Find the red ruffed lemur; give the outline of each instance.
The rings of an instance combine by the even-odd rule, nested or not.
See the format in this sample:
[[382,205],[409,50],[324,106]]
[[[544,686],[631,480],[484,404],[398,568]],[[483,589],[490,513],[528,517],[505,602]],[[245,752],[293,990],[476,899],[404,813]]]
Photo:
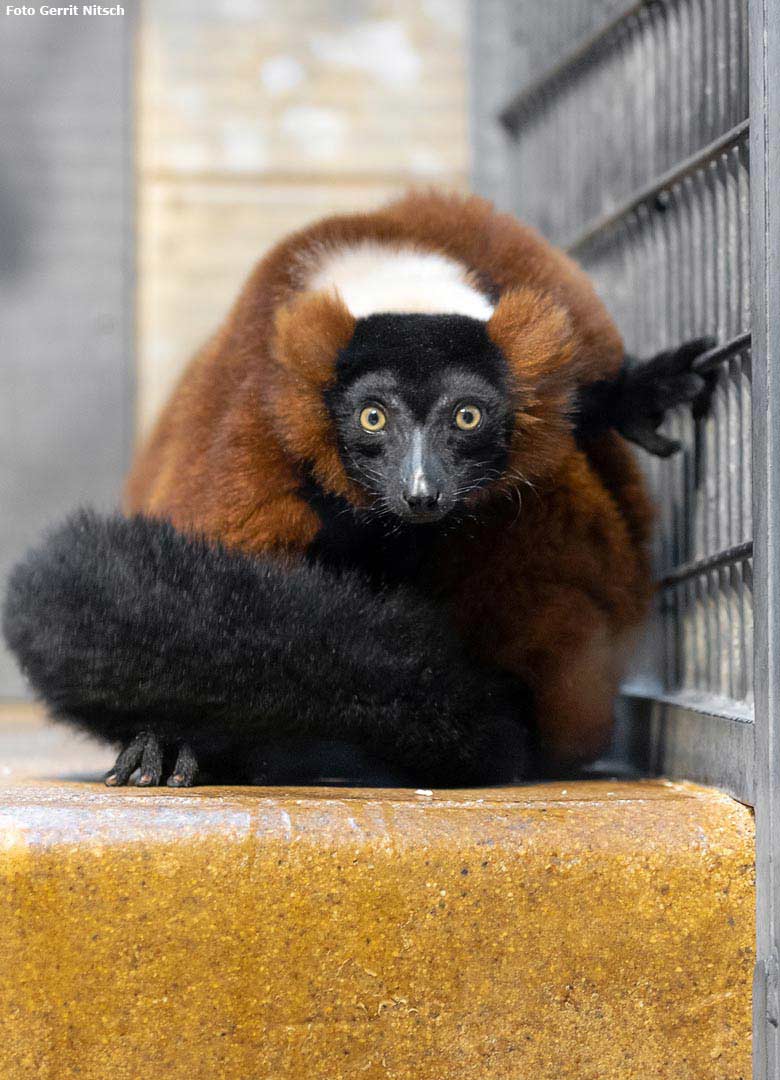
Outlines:
[[124,515],[103,519],[85,510],[57,530],[11,575],[4,630],[33,686],[58,716],[123,747],[106,783],[124,783],[190,785],[199,774],[225,780],[272,783],[307,740],[343,741],[412,783],[447,784],[506,780],[593,760],[609,740],[615,694],[652,593],[647,547],[652,510],[625,435],[659,455],[676,448],[656,430],[670,405],[705,399],[708,388],[691,364],[711,343],[703,338],[640,365],[625,360],[620,335],[582,270],[538,234],[480,199],[416,192],[376,212],[328,218],[280,242],[256,267],[223,326],[188,367],[130,475]]

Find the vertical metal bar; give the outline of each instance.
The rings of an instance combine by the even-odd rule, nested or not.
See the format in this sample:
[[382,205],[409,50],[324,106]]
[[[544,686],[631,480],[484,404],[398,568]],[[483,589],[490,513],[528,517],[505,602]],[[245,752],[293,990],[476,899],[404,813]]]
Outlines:
[[[716,390],[710,412],[704,423],[704,438],[707,449],[708,468],[703,480],[704,500],[702,519],[702,550],[704,555],[721,549],[720,514],[721,419],[719,413],[719,396]],[[703,243],[697,259],[704,277],[704,298],[701,329],[717,326],[717,265],[715,255],[717,248],[717,221],[714,205],[711,162],[699,175],[697,202],[702,208]],[[717,612],[717,573],[708,573],[702,581],[703,600],[705,607],[705,649],[706,663],[702,688],[716,694],[720,693],[720,673],[716,657],[719,647]],[[706,12],[708,19],[713,14],[709,3]]]
[[753,429],[755,617],[756,828],[757,900],[757,957],[754,1002],[754,1080],[776,1080],[780,1074],[780,8],[775,0],[750,0],[751,226],[751,266],[753,325]]

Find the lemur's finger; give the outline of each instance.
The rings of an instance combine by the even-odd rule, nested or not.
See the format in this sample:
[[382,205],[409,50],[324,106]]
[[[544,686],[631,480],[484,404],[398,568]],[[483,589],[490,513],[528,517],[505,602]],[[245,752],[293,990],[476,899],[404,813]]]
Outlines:
[[651,424],[639,422],[625,424],[620,430],[622,435],[655,456],[666,458],[680,450],[682,444],[677,440],[671,439],[655,430]]
[[657,411],[665,411],[677,405],[691,402],[698,398],[706,388],[706,383],[703,377],[693,372],[686,372],[673,377],[662,380],[657,384],[655,399]]
[[147,738],[143,751],[140,767],[140,773],[136,786],[158,786],[161,780],[163,765],[163,752],[159,741],[155,736],[150,734]]
[[710,408],[714,392],[718,381],[719,373],[718,369],[712,369],[700,373],[700,377],[703,382],[703,387],[701,391],[694,400],[692,406],[692,416],[697,420],[707,414]]
[[142,733],[134,738],[119,754],[114,765],[104,777],[104,783],[108,786],[123,786],[127,784],[132,774],[138,766],[142,757],[147,738],[147,733]]
[[689,370],[694,361],[700,356],[715,347],[716,339],[709,335],[689,340],[684,343],[677,349],[672,351],[668,363],[670,372],[677,373]]
[[664,350],[636,368],[633,373],[634,377],[650,380],[662,377],[674,376],[690,370],[695,362],[699,357],[713,348],[716,343],[715,339],[709,335],[687,341],[677,348]]
[[166,782],[168,787],[191,787],[198,772],[198,764],[194,752],[187,744],[182,744],[179,749],[173,771]]

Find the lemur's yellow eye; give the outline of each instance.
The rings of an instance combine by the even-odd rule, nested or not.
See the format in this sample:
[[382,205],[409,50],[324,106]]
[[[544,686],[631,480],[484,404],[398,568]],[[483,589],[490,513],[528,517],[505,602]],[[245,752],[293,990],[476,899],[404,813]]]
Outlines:
[[455,422],[458,428],[464,431],[474,431],[479,425],[482,418],[482,414],[480,409],[473,405],[463,405],[457,411],[455,417]]
[[381,431],[386,426],[386,414],[382,409],[375,405],[364,407],[360,415],[360,423],[364,430],[373,433]]

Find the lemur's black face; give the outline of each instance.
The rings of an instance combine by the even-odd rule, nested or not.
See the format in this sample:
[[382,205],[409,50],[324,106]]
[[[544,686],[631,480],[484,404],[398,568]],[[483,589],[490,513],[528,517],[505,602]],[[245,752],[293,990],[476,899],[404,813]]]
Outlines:
[[340,452],[347,474],[369,492],[377,509],[420,524],[440,520],[480,489],[498,480],[506,466],[512,423],[506,361],[487,335],[484,322],[464,316],[382,314],[358,319],[352,341],[337,359],[337,383],[328,393],[327,402],[338,428]]

